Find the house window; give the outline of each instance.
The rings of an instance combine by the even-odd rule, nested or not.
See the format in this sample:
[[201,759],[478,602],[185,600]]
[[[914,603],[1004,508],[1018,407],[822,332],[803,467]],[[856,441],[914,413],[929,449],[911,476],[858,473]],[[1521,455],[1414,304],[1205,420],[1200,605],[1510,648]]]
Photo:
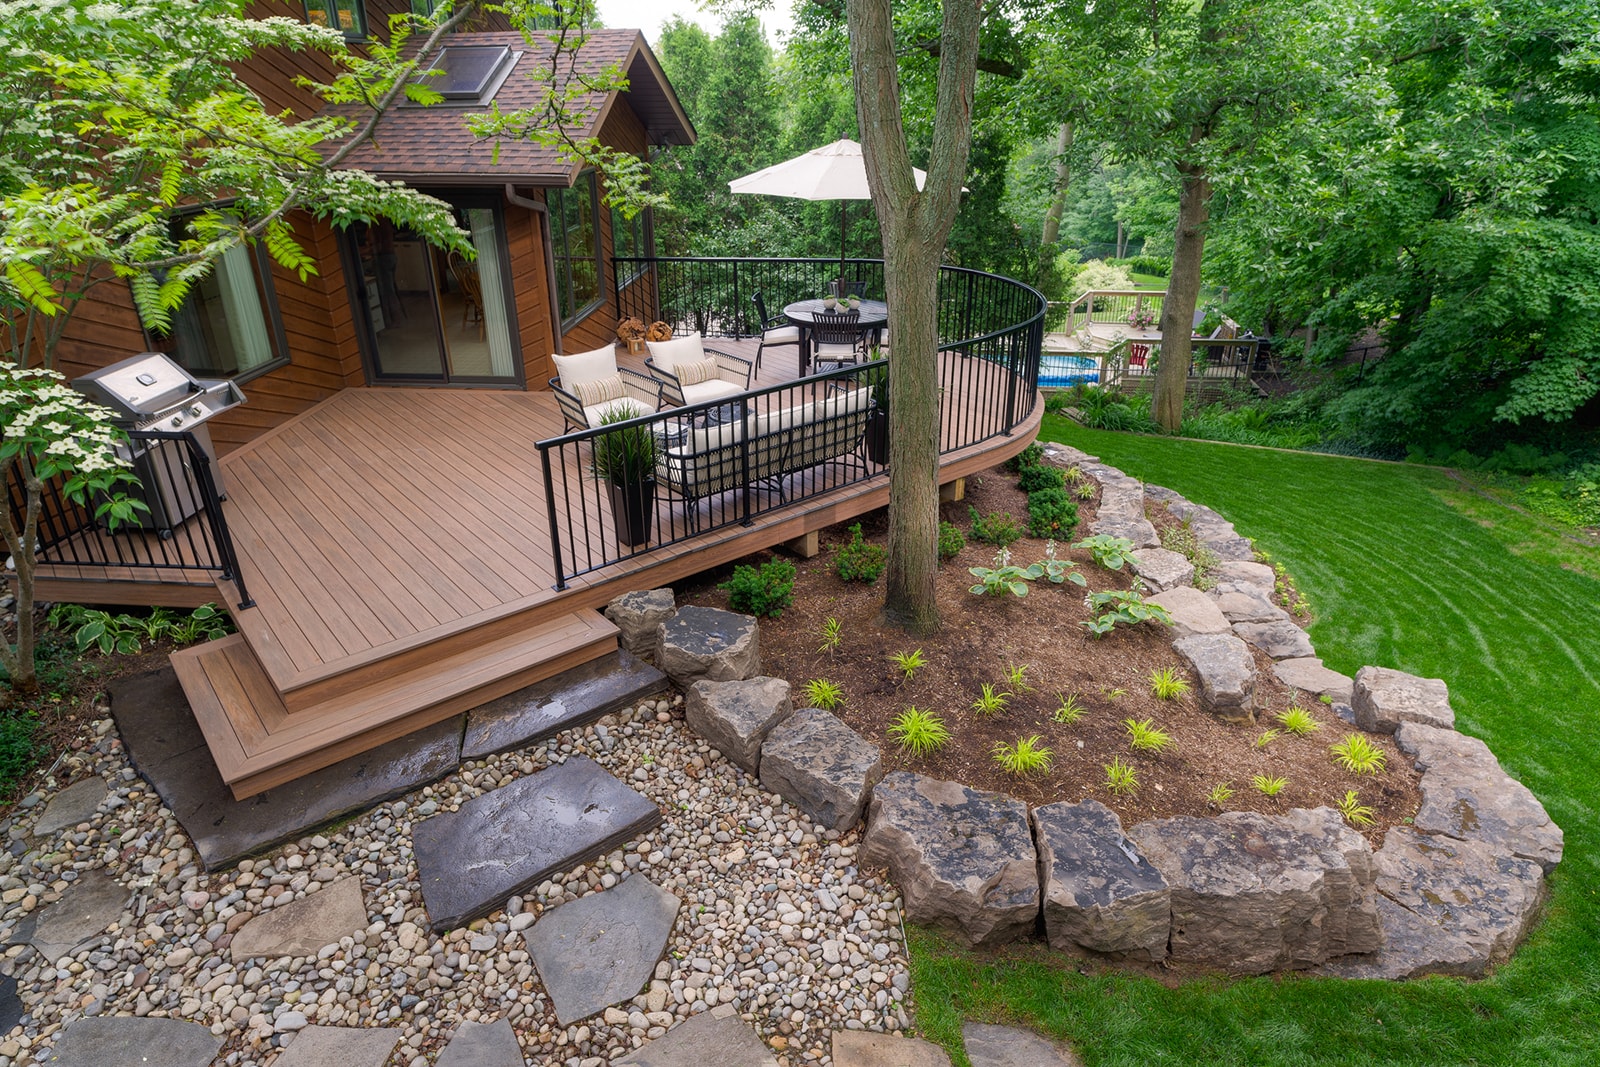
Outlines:
[[431,17],[437,0],[411,0],[411,10],[413,14],[419,17],[426,18]]
[[[647,264],[639,261],[648,255],[648,209],[639,212],[629,219],[612,206],[611,214],[613,245],[613,255],[618,262],[616,266],[618,287],[625,287],[644,274]],[[630,259],[636,262],[623,262]]]
[[170,332],[147,330],[152,347],[165,352],[197,377],[248,377],[288,361],[268,264],[261,249],[236,244],[214,262],[211,270],[191,287],[182,305],[172,313]]
[[366,17],[362,0],[306,0],[307,21],[315,25],[339,28],[348,39],[362,39],[367,36]]
[[560,313],[563,325],[570,324],[601,302],[600,284],[601,270],[599,254],[596,175],[592,170],[582,174],[571,188],[550,188],[548,194]]

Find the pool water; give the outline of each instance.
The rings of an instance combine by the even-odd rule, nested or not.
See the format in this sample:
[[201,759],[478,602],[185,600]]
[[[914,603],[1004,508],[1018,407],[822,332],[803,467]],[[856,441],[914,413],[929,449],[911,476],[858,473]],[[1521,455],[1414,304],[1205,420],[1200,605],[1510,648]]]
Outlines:
[[1038,386],[1042,388],[1066,388],[1081,384],[1096,384],[1099,380],[1099,366],[1096,357],[1082,355],[1058,353],[1046,353],[1041,358]]

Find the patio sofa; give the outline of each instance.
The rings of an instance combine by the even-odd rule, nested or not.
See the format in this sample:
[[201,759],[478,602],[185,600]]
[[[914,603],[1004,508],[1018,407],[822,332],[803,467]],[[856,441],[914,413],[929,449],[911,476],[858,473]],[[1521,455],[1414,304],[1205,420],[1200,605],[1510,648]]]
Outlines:
[[746,484],[747,478],[741,459],[748,439],[749,455],[748,482],[783,494],[783,478],[858,453],[872,408],[870,389],[856,388],[834,392],[817,399],[738,420],[684,430],[679,440],[666,442],[657,455],[657,478],[690,503]]

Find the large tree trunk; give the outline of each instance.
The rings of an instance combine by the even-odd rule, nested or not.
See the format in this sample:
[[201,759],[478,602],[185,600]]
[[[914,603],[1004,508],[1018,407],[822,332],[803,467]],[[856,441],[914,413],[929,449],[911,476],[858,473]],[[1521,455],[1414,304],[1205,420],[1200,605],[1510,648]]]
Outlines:
[[1178,167],[1181,178],[1179,214],[1176,227],[1172,269],[1160,321],[1161,345],[1153,408],[1154,419],[1165,431],[1176,432],[1181,424],[1185,391],[1192,354],[1193,315],[1198,301],[1205,234],[1212,188],[1203,166],[1181,162]]
[[936,289],[943,248],[955,217],[968,158],[981,4],[976,0],[944,0],[934,129],[925,188],[917,191],[901,119],[891,0],[848,0],[846,5],[857,108],[866,168],[884,244],[886,292],[893,349],[889,364],[889,394],[892,407],[888,561],[885,620],[916,633],[932,632],[939,624],[935,590],[938,507],[938,354]]
[[1070,187],[1071,169],[1067,153],[1073,143],[1074,127],[1071,122],[1064,122],[1059,129],[1056,146],[1056,176],[1053,196],[1044,220],[1041,237],[1042,243],[1047,247],[1055,244],[1058,240],[1060,225]]

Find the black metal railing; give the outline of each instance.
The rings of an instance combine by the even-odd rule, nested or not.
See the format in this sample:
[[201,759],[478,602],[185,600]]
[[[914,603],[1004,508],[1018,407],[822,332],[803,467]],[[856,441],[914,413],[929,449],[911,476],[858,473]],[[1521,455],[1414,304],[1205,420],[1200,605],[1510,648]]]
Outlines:
[[[113,580],[162,582],[180,580],[182,571],[207,571],[235,584],[241,609],[252,605],[223,512],[211,459],[192,433],[149,430],[129,430],[128,447],[140,483],[127,494],[145,501],[149,510],[140,512],[137,520],[111,528],[95,515],[96,499],[80,505],[64,494],[60,477],[44,484],[37,530],[37,563],[85,568],[109,581],[112,570],[129,572]],[[18,529],[25,515],[26,494],[15,472],[8,483],[9,506]]]
[[[778,315],[786,304],[827,294],[829,282],[840,277],[840,259],[695,258],[679,257],[650,258],[634,257],[613,259],[613,278],[630,280],[614,289],[619,318],[636,317],[646,323],[665,320],[677,334],[695,331],[706,337],[746,338],[761,333],[753,302],[754,293],[761,292],[769,315]],[[842,262],[846,279],[865,283],[865,297],[882,300],[885,294],[882,260],[848,259]]]
[[[752,522],[771,511],[879,477],[887,471],[887,415],[878,401],[886,364],[879,360],[538,442],[559,589],[571,579],[711,531]],[[938,287],[939,448],[942,456],[1012,432],[1033,411],[1037,392],[1045,299],[1034,289],[1014,280],[961,268],[942,267]],[[816,296],[839,271],[838,260],[674,260],[638,261],[659,285],[639,288],[659,297],[655,306],[621,307],[621,314],[665,321],[715,337],[753,333],[754,312],[742,319],[737,300],[749,301],[752,281],[767,291],[769,313],[794,300]],[[653,444],[655,484],[648,494],[614,488],[599,478],[594,457],[609,453],[607,434],[645,434]],[[882,261],[851,261],[869,296],[881,295]],[[682,309],[704,309],[697,321],[684,321]]]

